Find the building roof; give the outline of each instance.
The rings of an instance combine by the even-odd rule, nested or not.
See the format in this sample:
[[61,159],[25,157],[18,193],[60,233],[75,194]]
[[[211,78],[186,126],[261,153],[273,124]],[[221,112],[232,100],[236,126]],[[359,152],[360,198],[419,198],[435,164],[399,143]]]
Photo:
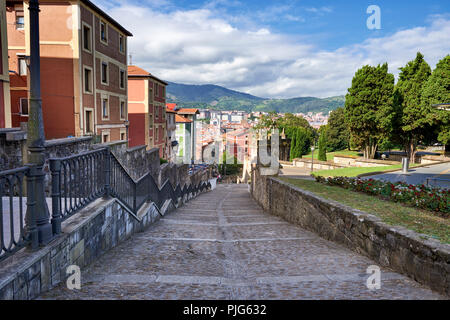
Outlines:
[[176,114],[177,112],[168,108],[166,108],[166,113],[172,113]]
[[167,109],[174,110],[176,109],[177,105],[176,103],[166,103],[166,105]]
[[133,65],[129,65],[127,69],[128,69],[128,75],[137,76],[151,76],[151,74],[145,70],[137,66]]
[[[122,32],[127,36],[134,36],[131,32],[126,29],[120,24],[105,12],[94,4],[92,1],[88,0],[81,0],[81,2],[89,8],[97,13],[106,20]],[[12,3],[16,3],[23,2],[23,0],[8,0],[8,2]],[[40,3],[42,4],[40,5],[44,4],[46,3]],[[57,2],[59,1],[55,1],[53,2]],[[67,2],[69,1],[65,1],[63,2]]]
[[129,65],[127,69],[128,69],[128,76],[131,77],[146,77],[154,79],[166,85],[168,84],[164,81],[158,78],[147,71],[137,66],[133,65]]
[[178,123],[190,123],[193,121],[191,120],[177,114],[175,116],[175,122]]
[[88,0],[81,0],[81,2],[82,2],[90,8],[95,11],[102,16],[109,22],[121,31],[126,35],[129,36],[133,36],[132,33],[127,30],[121,25],[106,13],[94,4],[92,1]]
[[191,115],[195,114],[199,114],[199,110],[196,108],[182,108],[178,110],[178,113],[181,114],[187,114]]

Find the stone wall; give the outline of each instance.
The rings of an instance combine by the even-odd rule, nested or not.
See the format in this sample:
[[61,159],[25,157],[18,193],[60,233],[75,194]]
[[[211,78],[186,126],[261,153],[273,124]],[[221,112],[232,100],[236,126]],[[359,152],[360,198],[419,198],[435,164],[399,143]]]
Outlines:
[[[62,234],[46,246],[34,252],[26,247],[0,263],[0,300],[13,300],[33,299],[61,283],[66,281],[69,275],[65,273],[68,266],[75,264],[82,269],[98,259],[102,255],[137,232],[141,231],[160,218],[160,214],[153,203],[146,203],[136,215],[132,214],[118,203],[115,199],[98,199],[76,214],[62,223]],[[161,214],[164,215],[180,205],[185,201],[181,200],[175,205],[171,200],[167,200],[161,209]],[[196,195],[191,194],[183,200],[189,199]]]
[[149,150],[146,150],[146,145],[139,146],[128,148],[126,141],[117,141],[104,144],[98,146],[102,147],[106,146],[110,148],[112,152],[123,166],[125,167],[132,178],[137,180],[149,171],[155,180],[157,181],[160,170],[159,148],[153,148]]
[[[324,161],[314,160],[313,167],[314,170],[325,170],[336,169],[345,167],[344,165],[336,164],[332,162]],[[297,159],[293,159],[292,165],[298,167],[302,167],[310,169],[311,167],[311,159],[295,158]]]
[[253,169],[252,174],[251,193],[257,202],[268,212],[316,233],[326,239],[340,243],[359,253],[366,255],[381,265],[402,273],[440,293],[450,296],[450,245],[441,243],[425,235],[418,234],[403,227],[391,226],[384,223],[376,216],[354,209],[331,200],[324,199],[312,193],[290,185],[274,177],[259,175],[259,169]]
[[0,130],[0,171],[12,169],[17,168],[23,166],[23,162],[26,139],[26,133],[18,128],[10,128],[6,129],[2,128]]

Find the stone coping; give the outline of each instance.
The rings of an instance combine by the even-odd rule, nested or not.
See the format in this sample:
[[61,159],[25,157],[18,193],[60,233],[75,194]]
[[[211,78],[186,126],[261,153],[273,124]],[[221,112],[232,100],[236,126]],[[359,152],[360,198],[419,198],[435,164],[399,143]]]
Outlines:
[[145,149],[146,147],[146,145],[141,145],[139,146],[135,146],[127,149],[126,151],[127,153],[131,153],[136,151],[138,150]]
[[83,137],[78,137],[64,138],[48,140],[45,141],[45,147],[49,147],[67,144],[74,143],[76,143],[84,141],[88,141],[92,140],[92,136],[87,136]]

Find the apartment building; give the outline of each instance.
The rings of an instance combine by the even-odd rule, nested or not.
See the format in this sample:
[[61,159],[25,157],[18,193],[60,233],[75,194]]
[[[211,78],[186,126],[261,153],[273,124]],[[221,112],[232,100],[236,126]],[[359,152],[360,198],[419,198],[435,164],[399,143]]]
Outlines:
[[166,137],[167,135],[166,142],[166,159],[167,159],[173,162],[177,159],[175,159],[174,147],[178,145],[178,143],[176,140],[176,123],[175,119],[177,112],[168,108],[166,108],[166,124],[167,132]]
[[192,123],[192,125],[188,127],[190,128],[189,135],[191,140],[190,145],[191,150],[189,151],[190,157],[191,155],[190,162],[191,163],[195,163],[196,157],[196,125],[197,115],[201,112],[196,108],[181,108],[177,110],[177,114],[184,118],[189,119]]
[[153,125],[154,129],[153,138],[153,146],[160,148],[160,157],[165,158],[167,157],[167,149],[166,145],[167,137],[166,110],[166,89],[167,83],[153,76],[151,78],[151,82],[153,86],[153,98],[152,100],[153,112],[151,115],[153,119]]
[[7,128],[11,127],[11,116],[10,93],[9,71],[8,62],[8,49],[7,34],[6,9],[6,5],[4,1],[0,1],[0,128]]
[[[40,0],[40,43],[41,65],[41,92],[45,133],[47,139],[71,136],[96,135],[103,142],[118,140],[126,140],[127,108],[127,37],[133,35],[89,0]],[[28,118],[28,96],[29,84],[27,63],[30,52],[30,33],[28,1],[14,0],[6,0],[9,64],[10,68],[12,125],[17,126]]]
[[129,146],[147,145],[148,149],[156,147],[160,149],[160,157],[167,158],[167,131],[165,99],[165,87],[167,83],[151,74],[151,73],[137,66],[128,66],[128,104],[129,108],[128,112],[129,122]]

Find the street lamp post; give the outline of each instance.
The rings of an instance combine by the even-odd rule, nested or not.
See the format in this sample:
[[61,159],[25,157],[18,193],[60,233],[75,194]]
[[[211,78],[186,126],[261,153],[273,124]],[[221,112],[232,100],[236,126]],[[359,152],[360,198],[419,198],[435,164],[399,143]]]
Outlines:
[[312,158],[311,165],[311,172],[313,172],[314,155],[314,152],[315,148],[313,145],[311,148],[312,153],[312,157],[311,160]]
[[[38,0],[30,0],[29,5],[30,37],[30,66],[29,64],[30,75],[29,112],[27,138],[28,158],[27,166],[31,169],[27,179],[27,199],[28,203],[26,215],[26,222],[27,228],[30,233],[32,244],[32,248],[36,248],[40,244],[47,244],[53,237],[52,226],[49,221],[49,211],[47,206],[44,188],[44,179],[45,175],[43,169],[45,159],[44,154],[45,149],[44,144],[45,140],[42,107],[40,79],[40,59],[39,36],[39,5]],[[55,217],[56,220],[61,217]]]

